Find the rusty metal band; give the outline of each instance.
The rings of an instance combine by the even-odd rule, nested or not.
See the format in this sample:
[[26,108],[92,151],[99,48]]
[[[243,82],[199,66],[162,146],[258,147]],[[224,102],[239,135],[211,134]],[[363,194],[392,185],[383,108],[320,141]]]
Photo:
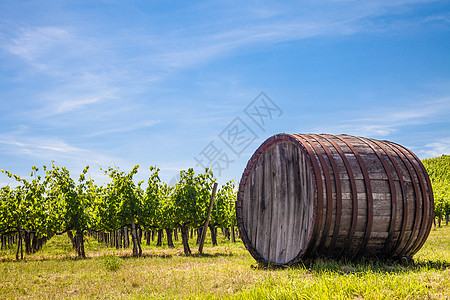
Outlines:
[[[419,159],[410,150],[398,145],[400,147],[406,150],[415,160],[418,163],[423,174],[423,177],[420,173],[418,168],[414,162],[410,160],[417,175],[420,185],[422,192],[422,219],[421,225],[419,231],[419,235],[417,239],[414,248],[413,246],[408,255],[412,256],[412,255],[418,251],[425,241],[428,235],[431,228],[431,223],[427,216],[427,215],[432,216],[429,214],[428,199],[424,181],[425,181],[428,186],[428,182],[425,180],[428,178],[427,173],[425,169]],[[430,208],[433,207],[434,211],[434,205],[432,206],[430,204]]]
[[425,232],[424,236],[422,240],[418,245],[417,249],[420,249],[423,245],[428,237],[429,234],[432,227],[433,222],[434,218],[434,197],[430,179],[429,178],[428,174],[424,166],[414,153],[408,150],[413,156],[417,161],[422,170],[427,184],[428,190],[428,198],[430,202],[429,209],[429,215],[428,226]]
[[[418,229],[418,233],[416,239],[412,244],[410,249],[406,253],[407,256],[411,256],[416,252],[417,246],[421,241],[426,231],[423,226],[428,226],[428,224],[425,224],[428,206],[426,190],[424,185],[423,178],[420,173],[418,168],[414,162],[415,161],[406,154],[411,153],[409,150],[405,151],[403,147],[397,144],[396,145],[400,150],[407,158],[410,162],[415,172],[420,185],[420,189],[422,193],[422,216],[420,219],[420,225]],[[419,198],[417,193],[416,198],[416,203],[419,203]],[[416,211],[419,212],[419,207],[420,206],[416,205]]]
[[336,163],[330,150],[321,140],[316,137],[319,137],[325,139],[329,142],[327,138],[320,134],[318,135],[314,135],[314,137],[319,143],[325,151],[328,157],[332,167],[334,177],[336,193],[336,209],[335,224],[332,239],[329,248],[328,252],[331,254],[335,247],[339,233],[342,211],[342,194],[340,178],[339,170]]
[[317,236],[322,224],[323,202],[323,185],[322,178],[319,166],[317,161],[315,158],[315,154],[312,148],[308,144],[308,143],[304,141],[304,137],[298,133],[294,135],[298,141],[306,150],[309,156],[312,163],[315,176],[316,183],[317,189],[317,213],[312,217],[316,220],[314,228],[313,227],[312,237],[309,243],[305,252],[305,257],[312,253],[315,249],[315,247]]
[[[398,176],[400,183],[402,195],[403,213],[401,221],[401,227],[399,235],[395,244],[390,248],[386,248],[386,251],[395,255],[400,244],[403,239],[405,232],[408,217],[407,204],[407,196],[404,179],[403,178],[403,173],[401,169],[395,160],[392,155],[383,144],[383,142],[376,140],[371,140],[381,148],[388,157],[394,167],[395,171]],[[393,209],[394,217],[398,213]]]
[[318,157],[323,171],[324,172],[326,191],[326,200],[327,206],[326,204],[327,209],[326,214],[325,224],[321,239],[319,246],[321,249],[325,247],[326,238],[327,238],[330,230],[332,213],[332,195],[331,180],[329,170],[324,158],[322,154],[323,153],[311,139],[311,135],[305,134],[301,136],[312,146]]
[[417,233],[418,228],[419,210],[418,211],[419,203],[419,188],[417,184],[416,180],[414,180],[414,169],[413,171],[410,165],[412,163],[403,150],[396,144],[391,142],[390,144],[392,148],[396,150],[397,155],[400,157],[407,168],[410,178],[413,184],[415,199],[415,206],[414,210],[415,212],[413,216],[413,227],[410,235],[405,245],[400,252],[399,255],[400,256],[408,255],[408,253],[413,245],[414,237]]
[[[371,142],[373,142],[378,145],[375,141],[367,139],[357,138],[368,145],[375,153],[383,166],[387,176],[390,190],[391,200],[391,216],[389,225],[388,236],[386,240],[385,244],[382,250],[383,255],[388,256],[389,252],[392,245],[392,240],[395,227],[396,218],[397,202],[397,196],[395,187],[394,182],[390,168],[386,161],[380,152]],[[385,152],[383,148],[379,147]]]
[[[349,178],[352,196],[352,214],[350,228],[346,241],[346,242],[339,255],[342,255],[343,252],[349,249],[353,239],[356,229],[357,222],[358,204],[356,185],[353,172],[351,168],[350,164],[343,151],[337,144],[336,142],[324,135],[319,135],[330,143],[336,150],[340,156],[343,162],[347,172]],[[342,206],[342,198],[340,198],[341,202],[341,208]],[[336,138],[338,136],[332,136]]]
[[370,237],[373,223],[373,199],[371,185],[370,180],[367,169],[360,155],[354,146],[343,137],[338,135],[337,139],[338,138],[344,142],[351,149],[355,156],[361,169],[363,176],[366,194],[367,208],[367,218],[363,240],[358,251],[357,251],[355,256],[365,251],[367,246],[368,241]]

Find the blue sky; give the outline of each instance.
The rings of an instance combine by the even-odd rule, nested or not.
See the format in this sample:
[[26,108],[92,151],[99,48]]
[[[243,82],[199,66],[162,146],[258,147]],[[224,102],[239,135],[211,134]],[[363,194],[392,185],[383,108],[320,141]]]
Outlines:
[[[127,172],[136,164],[140,165],[139,179],[147,178],[149,165],[161,167],[161,178],[169,183],[181,169],[201,166],[196,161],[209,161],[221,183],[231,179],[239,179],[250,156],[265,139],[276,133],[343,133],[393,141],[410,148],[421,158],[450,154],[450,3],[446,1],[261,1],[219,1],[215,2],[145,1],[18,1],[2,0],[0,7],[0,167],[24,176],[29,174],[32,165],[49,165],[53,159],[58,165],[66,166],[75,177],[85,165],[90,165],[92,177],[99,183],[107,181],[98,168],[116,165]],[[256,106],[264,117],[258,118],[250,113]],[[229,133],[246,131],[238,140]],[[0,186],[11,181],[1,174]]]

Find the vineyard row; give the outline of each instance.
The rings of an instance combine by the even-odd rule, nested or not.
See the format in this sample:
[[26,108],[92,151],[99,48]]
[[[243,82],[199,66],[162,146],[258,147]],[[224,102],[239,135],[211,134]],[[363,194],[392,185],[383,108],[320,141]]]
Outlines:
[[[174,232],[177,239],[180,232],[184,253],[191,253],[189,242],[189,229],[200,230],[206,219],[213,185],[216,180],[211,170],[205,169],[204,173],[197,174],[191,169],[180,171],[180,181],[172,188],[159,179],[159,168],[151,167],[146,189],[142,187],[142,182],[135,183],[132,178],[137,174],[139,166],[135,166],[128,174],[116,168],[109,168],[102,171],[111,179],[106,185],[97,186],[92,179],[86,177],[89,167],[84,168],[77,182],[72,179],[67,169],[53,164],[51,168],[43,167],[43,172],[33,166],[30,181],[8,171],[2,170],[7,176],[16,180],[19,184],[15,188],[3,187],[0,192],[0,234],[3,242],[6,237],[9,243],[17,243],[16,259],[23,258],[23,248],[30,253],[40,249],[47,239],[56,234],[67,233],[79,257],[85,257],[84,242],[87,232],[107,244],[112,240],[111,234],[121,236],[125,247],[132,245],[134,257],[142,255],[141,240],[143,235],[156,231],[160,235],[165,231],[170,243]],[[209,227],[214,244],[216,244],[216,228],[220,227],[233,233],[233,240],[236,223],[234,203],[236,196],[234,181],[230,181],[220,187],[215,197],[214,207],[211,212]]]

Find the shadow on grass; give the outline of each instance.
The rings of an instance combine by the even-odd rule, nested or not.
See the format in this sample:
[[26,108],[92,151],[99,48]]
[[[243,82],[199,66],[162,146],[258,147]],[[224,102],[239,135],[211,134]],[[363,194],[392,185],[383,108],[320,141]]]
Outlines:
[[232,253],[225,253],[217,252],[212,254],[208,253],[195,253],[187,255],[188,257],[199,258],[205,258],[222,257],[231,257],[235,255]]
[[130,254],[123,255],[119,255],[117,256],[124,259],[137,258],[171,258],[175,256],[183,256],[191,258],[204,258],[225,257],[231,257],[235,254],[231,253],[223,253],[218,252],[214,253],[197,253],[187,254],[179,253],[175,254],[155,253],[149,253],[151,254],[145,253],[143,254],[139,257],[135,257]]
[[150,253],[145,253],[140,256],[133,256],[131,253],[129,254],[115,255],[119,258],[124,259],[129,259],[154,258],[158,258],[169,259],[173,257],[175,255],[173,254],[168,254],[164,253],[158,254],[153,253],[149,254]]
[[438,260],[435,261],[431,260],[424,261],[418,260],[417,262],[413,260],[376,260],[372,259],[368,260],[363,258],[359,260],[353,261],[344,259],[338,260],[326,258],[316,258],[318,259],[308,260],[292,266],[262,265],[263,264],[252,265],[252,268],[259,270],[296,270],[305,270],[312,273],[333,272],[342,274],[351,273],[360,273],[370,271],[376,273],[399,273],[411,271],[417,271],[425,269],[442,271],[450,267],[450,262]]
[[21,260],[21,259],[17,260],[14,258],[6,258],[0,259],[0,262],[15,262],[20,263],[33,262],[40,261],[38,262],[53,261],[73,261],[80,260],[91,259],[94,257],[78,258],[77,256],[66,254],[68,255],[63,255],[56,257],[38,257],[28,256],[23,258],[25,259]]
[[49,254],[41,256],[37,253],[37,254],[26,255],[23,260],[16,260],[10,253],[9,257],[0,258],[0,262],[16,262],[39,261],[66,261],[89,260],[112,255],[118,258],[123,259],[156,258],[169,259],[175,257],[183,256],[191,258],[203,258],[226,257],[232,257],[235,255],[229,251],[225,252],[205,253],[199,253],[185,254],[181,251],[174,253],[167,253],[162,251],[158,252],[146,253],[145,252],[140,256],[133,256],[131,251],[131,249],[129,253],[123,253],[123,249],[119,249],[120,253],[109,252],[99,253],[96,255],[88,252],[86,258],[81,258],[77,257],[75,253]]

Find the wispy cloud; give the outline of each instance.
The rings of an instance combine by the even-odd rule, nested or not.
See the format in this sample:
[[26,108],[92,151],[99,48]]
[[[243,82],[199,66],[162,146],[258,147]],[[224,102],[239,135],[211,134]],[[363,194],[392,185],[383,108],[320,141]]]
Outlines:
[[50,137],[29,136],[27,137],[14,137],[6,135],[0,136],[0,143],[3,153],[7,153],[10,155],[16,155],[23,156],[30,159],[49,162],[53,160],[58,161],[64,161],[69,160],[73,162],[75,161],[82,164],[91,164],[110,165],[115,162],[122,162],[122,160],[116,157],[106,155],[94,150],[85,149],[71,145],[58,138]]
[[449,155],[450,153],[450,137],[445,137],[447,138],[442,138],[434,142],[426,144],[423,149],[422,149],[418,151],[418,155],[422,158],[437,157],[443,155]]
[[445,25],[450,24],[450,14],[448,13],[441,13],[443,14],[439,14],[428,17],[423,20],[424,23],[432,23],[443,24]]
[[[32,101],[38,108],[25,111],[25,114],[29,115],[34,119],[43,119],[57,115],[71,112],[91,107],[96,104],[117,99],[116,89],[113,87],[109,88],[106,86],[101,86],[95,87],[90,83],[83,84],[78,82],[77,87],[72,87],[68,85],[56,89],[52,91],[43,93]],[[84,87],[80,87],[80,85],[84,85]],[[105,105],[106,109],[109,105]]]
[[[238,50],[253,49],[261,45],[300,40],[311,37],[328,35],[333,36],[346,35],[371,30],[373,21],[367,21],[388,13],[400,14],[412,5],[428,2],[423,0],[366,2],[354,1],[328,1],[321,3],[306,1],[300,3],[270,4],[261,5],[257,10],[251,5],[222,5],[228,13],[223,15],[213,15],[200,25],[177,27],[183,29],[174,29],[158,31],[149,30],[133,31],[125,29],[112,34],[94,29],[87,22],[78,27],[68,26],[44,26],[24,27],[17,30],[11,30],[12,38],[8,40],[3,38],[1,47],[35,67],[35,71],[46,75],[53,84],[41,87],[34,97],[38,110],[32,110],[29,114],[36,118],[43,118],[82,109],[111,98],[130,96],[142,90],[152,89],[147,83],[157,82],[169,77],[174,72],[207,63]],[[195,12],[205,16],[205,10],[214,11],[207,5],[200,5]],[[129,51],[133,50],[133,55],[123,55]]]
[[[373,2],[345,1],[341,2],[331,1],[320,3],[307,1],[300,3],[280,5],[263,5],[257,9],[249,5],[236,7],[230,4],[226,17],[222,16],[213,17],[201,26],[185,26],[180,29],[168,32],[164,30],[161,35],[154,32],[134,32],[123,30],[118,34],[112,35],[104,34],[100,40],[87,28],[78,28],[76,32],[72,27],[40,27],[22,28],[15,37],[5,44],[4,48],[13,54],[24,59],[41,70],[60,76],[66,74],[76,75],[77,69],[86,67],[90,70],[104,69],[108,63],[120,61],[123,68],[135,67],[139,73],[145,68],[147,77],[156,79],[167,76],[170,72],[206,62],[244,47],[251,47],[288,41],[293,41],[316,36],[329,35],[346,35],[370,30],[377,25],[365,21],[387,13],[400,14],[412,5],[430,1],[412,0],[408,1],[381,1]],[[136,57],[121,58],[117,53],[128,48],[131,43]],[[136,74],[136,78],[143,74]]]
[[[189,28],[182,30],[177,34],[173,35],[175,43],[170,38],[162,40],[162,44],[169,47],[163,47],[163,51],[155,53],[158,61],[165,66],[176,68],[181,68],[208,61],[214,58],[242,48],[258,46],[264,44],[274,44],[289,41],[294,41],[317,36],[338,36],[379,30],[380,26],[375,19],[385,14],[395,14],[400,15],[410,9],[412,5],[430,2],[431,1],[382,1],[372,2],[350,1],[326,1],[321,3],[306,1],[300,3],[281,5],[264,6],[256,11],[251,7],[239,6],[239,13],[232,11],[228,14],[228,20],[215,20],[206,27],[190,31]],[[381,28],[387,31],[397,24],[388,24],[384,21],[377,21],[383,23]],[[216,23],[228,25],[224,27],[216,27]]]
[[110,134],[117,133],[125,133],[135,131],[141,129],[147,128],[161,123],[161,121],[157,120],[153,121],[145,121],[140,123],[132,124],[128,126],[119,127],[111,128],[104,130],[95,132],[87,135],[89,137],[93,137]]
[[48,67],[46,63],[42,61],[44,58],[53,59],[56,57],[48,57],[48,53],[52,53],[58,57],[62,55],[67,55],[66,52],[70,50],[71,46],[74,46],[73,38],[69,32],[63,28],[53,27],[38,27],[34,28],[28,28],[20,30],[16,37],[11,40],[8,44],[4,45],[4,48],[13,54],[27,61],[41,70],[46,70]]
[[[20,136],[20,137],[3,134],[0,138],[0,152],[11,157],[20,157],[20,161],[29,161],[32,166],[49,165],[53,160],[56,165],[67,167],[74,179],[86,165],[90,165],[89,172],[89,177],[93,178],[98,185],[110,181],[99,168],[106,168],[110,166],[119,166],[126,171],[130,170],[133,164],[117,156],[107,154],[103,151],[98,149],[92,149],[79,147],[71,144],[57,137],[33,136]],[[29,174],[29,169],[24,173],[16,169],[9,170],[22,176]],[[15,182],[5,177],[6,182],[0,186],[6,185],[15,186]]]
[[69,100],[64,100],[56,106],[56,110],[54,110],[58,113],[62,113],[66,112],[71,111],[80,107],[91,104],[101,101],[101,97],[90,97],[92,98],[87,98],[74,100],[74,99],[67,101]]
[[400,130],[406,126],[418,125],[432,122],[436,122],[440,120],[447,121],[450,111],[450,97],[443,97],[437,99],[420,101],[420,100],[415,101],[407,105],[395,105],[391,104],[388,108],[384,107],[371,108],[367,107],[360,111],[355,111],[347,112],[345,118],[337,120],[334,124],[332,123],[326,127],[321,126],[314,129],[318,132],[345,133],[362,136],[373,137],[386,137]]
[[16,36],[9,41],[5,41],[1,47],[30,64],[33,68],[25,68],[22,75],[18,80],[27,81],[39,81],[43,84],[34,88],[34,93],[29,95],[30,99],[22,99],[23,103],[28,103],[20,113],[21,117],[36,119],[43,119],[57,115],[83,109],[96,103],[115,98],[118,90],[115,84],[115,72],[107,67],[101,67],[108,55],[104,53],[108,48],[102,45],[103,42],[78,33],[68,27],[25,27],[16,32]]

